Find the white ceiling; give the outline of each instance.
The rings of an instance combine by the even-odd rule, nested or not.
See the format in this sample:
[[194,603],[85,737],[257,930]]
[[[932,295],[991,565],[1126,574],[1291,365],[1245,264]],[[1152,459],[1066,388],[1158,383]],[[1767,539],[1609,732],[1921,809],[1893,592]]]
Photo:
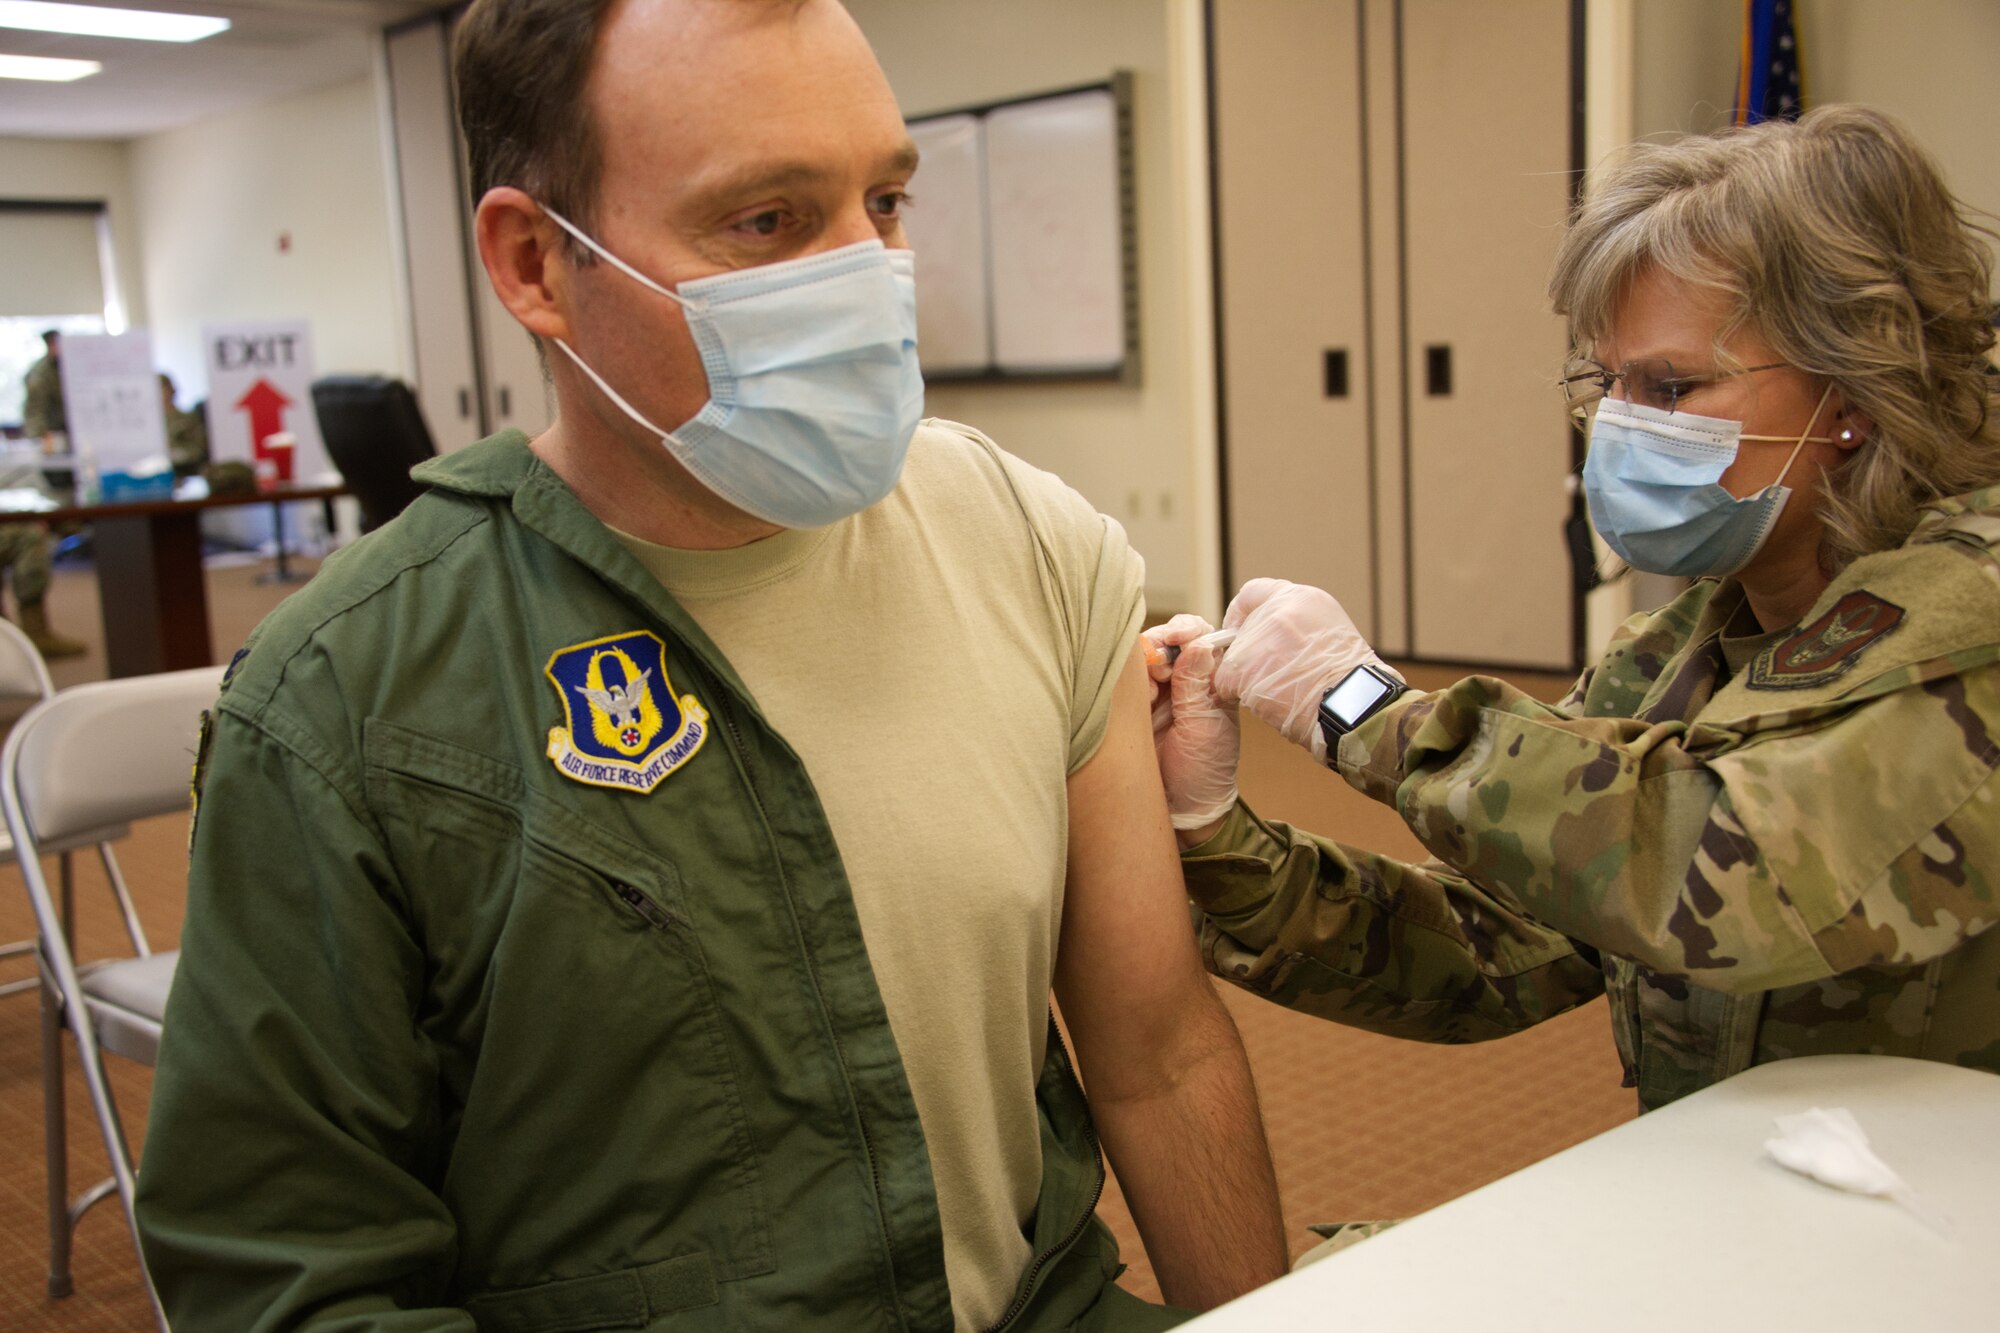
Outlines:
[[101,0],[106,7],[168,11],[229,18],[234,26],[217,36],[186,44],[61,35],[0,28],[0,53],[90,59],[103,64],[101,73],[70,84],[0,80],[0,136],[127,139],[189,123],[215,114],[366,76],[371,69],[370,36],[385,26],[441,5],[438,0]]

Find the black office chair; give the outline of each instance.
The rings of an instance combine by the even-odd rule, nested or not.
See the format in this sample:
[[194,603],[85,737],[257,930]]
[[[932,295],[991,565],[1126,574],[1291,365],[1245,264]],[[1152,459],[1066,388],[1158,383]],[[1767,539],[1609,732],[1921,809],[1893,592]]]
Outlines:
[[314,407],[329,455],[360,504],[362,532],[369,532],[394,518],[427,488],[409,478],[410,470],[437,453],[410,387],[397,380],[378,376],[328,376],[311,385]]

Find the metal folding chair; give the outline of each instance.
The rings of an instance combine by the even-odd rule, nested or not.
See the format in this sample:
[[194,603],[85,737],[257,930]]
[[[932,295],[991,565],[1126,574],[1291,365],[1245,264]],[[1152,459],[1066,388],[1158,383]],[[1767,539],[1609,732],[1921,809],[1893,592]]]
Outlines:
[[[87,1208],[116,1192],[137,1248],[132,1162],[101,1058],[106,1051],[150,1066],[155,1062],[177,951],[78,964],[73,951],[73,921],[66,889],[59,905],[40,864],[40,854],[51,847],[95,840],[103,830],[188,808],[200,712],[212,704],[220,686],[220,667],[78,685],[42,701],[19,720],[0,752],[0,810],[12,835],[37,924],[43,1010],[43,1071],[51,1244],[50,1293],[62,1297],[72,1290],[69,1262],[74,1228]],[[111,1166],[111,1178],[70,1198],[64,1100],[62,1030],[71,1033]],[[113,886],[130,915],[121,877]]]
[[[11,622],[0,618],[0,707],[41,701],[56,692],[44,661],[28,636]],[[120,870],[108,844],[130,832],[126,826],[91,831],[89,838],[44,846],[41,850],[59,854],[60,879],[66,911],[73,898],[74,868],[70,851],[95,841],[126,929],[138,954],[145,955],[151,951],[133,908]],[[36,956],[36,940],[31,939],[0,945],[0,959]],[[38,988],[40,978],[32,973],[0,984],[0,997]],[[0,829],[0,866],[15,861],[15,850],[10,835]]]

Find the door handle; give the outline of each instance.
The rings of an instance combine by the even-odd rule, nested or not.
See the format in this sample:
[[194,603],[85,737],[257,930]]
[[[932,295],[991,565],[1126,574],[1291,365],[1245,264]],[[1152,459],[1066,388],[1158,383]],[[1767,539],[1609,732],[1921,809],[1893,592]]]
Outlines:
[[1347,349],[1326,349],[1323,354],[1323,381],[1324,395],[1328,398],[1346,398],[1349,393],[1349,369]]
[[504,418],[512,417],[510,388],[504,384],[498,387],[498,405],[499,415]]
[[470,389],[462,387],[458,391],[458,404],[460,417],[468,419],[473,415]]
[[1429,396],[1451,396],[1453,389],[1452,348],[1446,344],[1436,344],[1425,347],[1426,379],[1426,391]]

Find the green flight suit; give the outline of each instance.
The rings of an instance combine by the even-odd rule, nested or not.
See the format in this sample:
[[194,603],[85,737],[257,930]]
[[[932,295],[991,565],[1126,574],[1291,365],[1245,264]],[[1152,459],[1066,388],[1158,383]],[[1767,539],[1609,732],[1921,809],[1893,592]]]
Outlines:
[[[925,1143],[835,844],[808,774],[699,626],[510,431],[418,469],[431,490],[398,519],[339,555],[262,625],[235,664],[203,735],[184,951],[169,1006],[137,1198],[145,1254],[179,1329],[563,1330],[952,1329],[941,1232]],[[1182,1319],[1110,1288],[1118,1247],[1093,1212],[1105,1175],[1088,1109],[1058,1039],[1038,1079],[1045,1165],[1027,1268],[1006,1326],[1024,1330],[1165,1328]],[[646,797],[593,782],[621,780],[618,765],[580,758],[554,674],[574,647],[639,631],[663,641],[648,697],[702,733],[646,762],[679,763]]]
[[38,440],[46,434],[67,431],[66,414],[58,361],[46,355],[32,363],[24,378],[23,434],[27,439]]
[[1855,560],[1792,630],[1761,634],[1736,581],[1702,581],[1660,612],[1631,620],[1563,702],[1551,708],[1490,677],[1404,697],[1341,741],[1337,770],[1356,789],[1395,808],[1437,859],[1414,866],[1234,812],[1214,837],[1184,855],[1209,965],[1219,975],[1291,1007],[1386,1033],[1444,1041],[1475,1041],[1522,1029],[1608,990],[1616,1045],[1648,1110],[1766,1060],[1823,1053],[1884,1053],[2000,1070],[2000,862],[2000,487],[1932,505],[1904,547]]

